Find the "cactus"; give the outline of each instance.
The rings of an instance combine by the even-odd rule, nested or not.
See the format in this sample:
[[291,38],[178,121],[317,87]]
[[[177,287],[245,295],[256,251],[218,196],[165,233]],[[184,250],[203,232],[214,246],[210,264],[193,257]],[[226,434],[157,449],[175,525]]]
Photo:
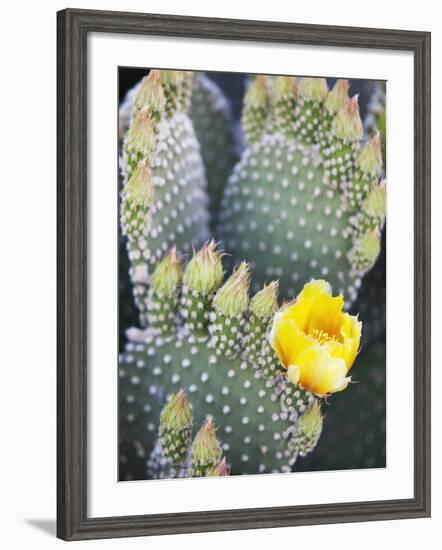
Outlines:
[[232,254],[232,263],[246,258],[254,268],[255,291],[266,279],[278,277],[281,295],[286,298],[293,296],[299,283],[311,277],[326,277],[334,288],[346,296],[348,306],[356,299],[362,276],[372,267],[379,253],[380,232],[384,222],[385,208],[374,215],[365,207],[384,189],[380,182],[382,163],[379,138],[376,134],[362,145],[362,128],[356,97],[348,98],[348,81],[339,80],[329,92],[325,79],[305,78],[298,83],[294,78],[258,76],[251,84],[245,98],[243,113],[243,128],[249,142],[227,185],[221,209],[219,235],[224,245]]
[[[348,98],[348,82],[339,80],[330,92],[324,79],[257,76],[247,91],[241,121],[248,143],[223,190],[223,180],[234,159],[234,133],[225,108],[215,109],[212,99],[221,93],[202,75],[172,71],[150,71],[125,103],[123,123],[129,125],[122,140],[120,222],[130,264],[129,271],[141,327],[127,330],[127,343],[119,361],[120,479],[140,479],[291,471],[298,458],[312,452],[318,443],[324,423],[322,403],[329,393],[311,389],[299,373],[300,366],[285,364],[271,335],[279,312],[285,312],[290,305],[278,303],[278,290],[284,300],[292,299],[309,279],[328,279],[335,292],[344,296],[346,308],[354,304],[364,274],[370,270],[380,252],[380,235],[385,215],[385,195],[379,137],[375,133],[364,145],[356,98]],[[324,365],[320,347],[331,335],[319,329],[316,334],[319,357]],[[220,144],[225,164],[214,164],[213,148]],[[202,119],[208,111],[219,122],[211,128]],[[349,377],[329,387],[338,392],[348,384]],[[218,142],[208,129],[216,128],[222,138]],[[192,441],[193,426],[202,426]],[[227,254],[212,237],[221,239]],[[335,356],[336,368],[344,363]]]
[[[182,457],[190,435],[190,412],[177,414],[177,406],[182,409],[182,390],[186,389],[192,402],[194,423],[201,424],[209,414],[218,422],[222,447],[234,474],[273,471],[288,471],[297,454],[296,447],[288,446],[295,428],[297,418],[318,401],[313,395],[293,386],[286,376],[275,354],[267,342],[267,336],[277,303],[275,282],[266,286],[249,302],[248,296],[249,280],[248,266],[242,263],[224,283],[220,280],[221,254],[211,241],[196,253],[184,270],[181,291],[175,292],[176,273],[164,274],[163,267],[175,261],[176,253],[173,249],[158,266],[151,278],[155,282],[159,270],[170,293],[151,285],[150,303],[175,303],[167,311],[178,309],[173,328],[169,322],[152,323],[148,330],[132,329],[128,332],[129,342],[120,359],[120,431],[122,442],[123,463],[130,459],[132,471],[145,478],[145,459],[152,451],[160,418],[160,433],[164,448],[173,440],[174,453]],[[281,401],[281,395],[292,386],[294,399],[288,404]],[[175,397],[163,410],[163,405],[174,393]],[[269,358],[273,365],[272,369],[266,368]],[[138,466],[132,466],[138,452]],[[201,470],[194,469],[193,474],[202,475]],[[167,284],[170,275],[173,285]]]
[[386,259],[385,232],[381,241],[381,253],[373,269],[367,274],[356,302],[351,309],[358,313],[364,321],[364,336],[362,346],[365,347],[373,342],[385,342],[386,320]]
[[125,135],[121,165],[124,178],[120,212],[122,232],[126,238],[129,259],[131,263],[130,276],[133,285],[135,301],[140,313],[141,326],[147,326],[148,291],[152,267],[173,245],[181,252],[190,251],[191,244],[200,245],[209,237],[206,183],[203,163],[197,138],[187,113],[192,74],[172,71],[151,71],[138,88],[132,103],[132,121]]
[[[384,229],[382,233],[380,255],[374,266],[369,272],[365,278],[356,302],[353,306],[355,312],[359,312],[364,321],[364,346],[375,340],[382,340],[385,346],[386,312],[386,238]],[[379,131],[382,150],[382,156],[385,171],[386,163],[386,99],[384,82],[371,83],[372,91],[367,107],[367,113],[363,123],[367,135],[375,135]]]

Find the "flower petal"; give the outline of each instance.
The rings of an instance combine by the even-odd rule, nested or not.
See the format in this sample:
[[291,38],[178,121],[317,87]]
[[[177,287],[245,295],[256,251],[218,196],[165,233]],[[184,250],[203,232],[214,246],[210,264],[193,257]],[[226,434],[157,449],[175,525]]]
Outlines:
[[329,283],[324,280],[313,280],[303,286],[303,290],[298,295],[295,301],[284,308],[283,313],[286,317],[291,319],[296,322],[296,323],[301,330],[305,330],[312,309],[315,305],[317,298],[331,296],[331,287]]
[[292,319],[300,329],[307,333],[312,333],[313,331],[326,332],[331,336],[340,337],[340,331],[343,321],[343,315],[342,311],[344,303],[343,295],[332,297],[330,284],[323,280],[314,280],[306,284],[294,303],[286,308],[282,314],[288,318]]
[[282,363],[286,368],[291,364],[296,364],[296,357],[304,350],[315,342],[305,334],[291,319],[287,319],[283,314],[277,314],[270,334],[270,341],[272,346],[278,355]]
[[331,288],[330,284],[326,281],[321,279],[315,280],[314,279],[304,285],[303,289],[298,296],[298,299],[313,297],[315,297],[320,294],[331,295]]
[[343,312],[344,300],[342,295],[334,297],[331,294],[331,287],[326,281],[318,280],[306,284],[294,302],[285,305],[275,317],[270,336],[270,341],[284,367],[288,369],[287,376],[292,383],[296,383],[320,397],[345,389],[351,378],[346,376],[354,362],[360,346],[362,324],[356,317]]
[[305,331],[307,326],[311,311],[315,301],[311,298],[307,299],[298,299],[294,303],[283,310],[282,314],[284,318],[293,321],[297,325],[300,330]]
[[321,397],[345,388],[348,383],[346,376],[347,372],[347,367],[345,361],[341,358],[332,356],[323,346],[317,345],[308,348],[300,354],[297,360],[297,364],[300,368],[299,384],[304,388],[312,392]]
[[344,314],[344,323],[341,329],[341,333],[343,338],[343,342],[344,350],[341,356],[343,357],[346,362],[348,371],[351,368],[359,351],[362,329],[362,323],[354,316],[348,314]]
[[322,331],[333,337],[333,336],[341,338],[341,334],[340,333],[344,318],[342,311],[344,303],[343,295],[332,297],[323,293],[322,295],[317,296],[312,305],[308,321],[305,330],[310,333],[317,331]]

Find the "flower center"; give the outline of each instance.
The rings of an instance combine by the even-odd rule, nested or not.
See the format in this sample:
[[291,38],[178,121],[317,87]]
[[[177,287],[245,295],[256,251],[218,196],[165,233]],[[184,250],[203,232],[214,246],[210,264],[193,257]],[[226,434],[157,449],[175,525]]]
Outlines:
[[315,328],[311,330],[310,335],[315,339],[317,343],[322,344],[326,343],[328,341],[332,340],[334,341],[338,341],[336,335],[330,335],[327,331],[320,329]]

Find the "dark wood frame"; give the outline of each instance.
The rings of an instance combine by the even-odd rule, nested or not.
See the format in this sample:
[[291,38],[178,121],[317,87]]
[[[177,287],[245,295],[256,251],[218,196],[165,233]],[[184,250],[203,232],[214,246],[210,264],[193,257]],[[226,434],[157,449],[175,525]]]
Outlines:
[[[69,9],[57,13],[58,124],[57,187],[58,259],[58,315],[57,460],[57,535],[66,540],[198,532],[421,517],[430,516],[430,33],[408,31],[188,17]],[[89,32],[140,34],[196,38],[240,40],[412,51],[414,56],[414,157],[415,163],[414,186],[415,315],[414,324],[415,357],[414,498],[400,500],[182,513],[93,518],[87,516],[87,239],[87,38]]]

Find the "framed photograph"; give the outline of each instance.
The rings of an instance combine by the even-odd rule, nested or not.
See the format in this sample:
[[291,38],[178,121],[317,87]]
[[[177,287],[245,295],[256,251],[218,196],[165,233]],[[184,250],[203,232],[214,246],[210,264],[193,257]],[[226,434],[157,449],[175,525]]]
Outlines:
[[430,33],[423,32],[230,20],[68,9],[58,13],[58,537],[68,540],[272,527],[430,516]]

